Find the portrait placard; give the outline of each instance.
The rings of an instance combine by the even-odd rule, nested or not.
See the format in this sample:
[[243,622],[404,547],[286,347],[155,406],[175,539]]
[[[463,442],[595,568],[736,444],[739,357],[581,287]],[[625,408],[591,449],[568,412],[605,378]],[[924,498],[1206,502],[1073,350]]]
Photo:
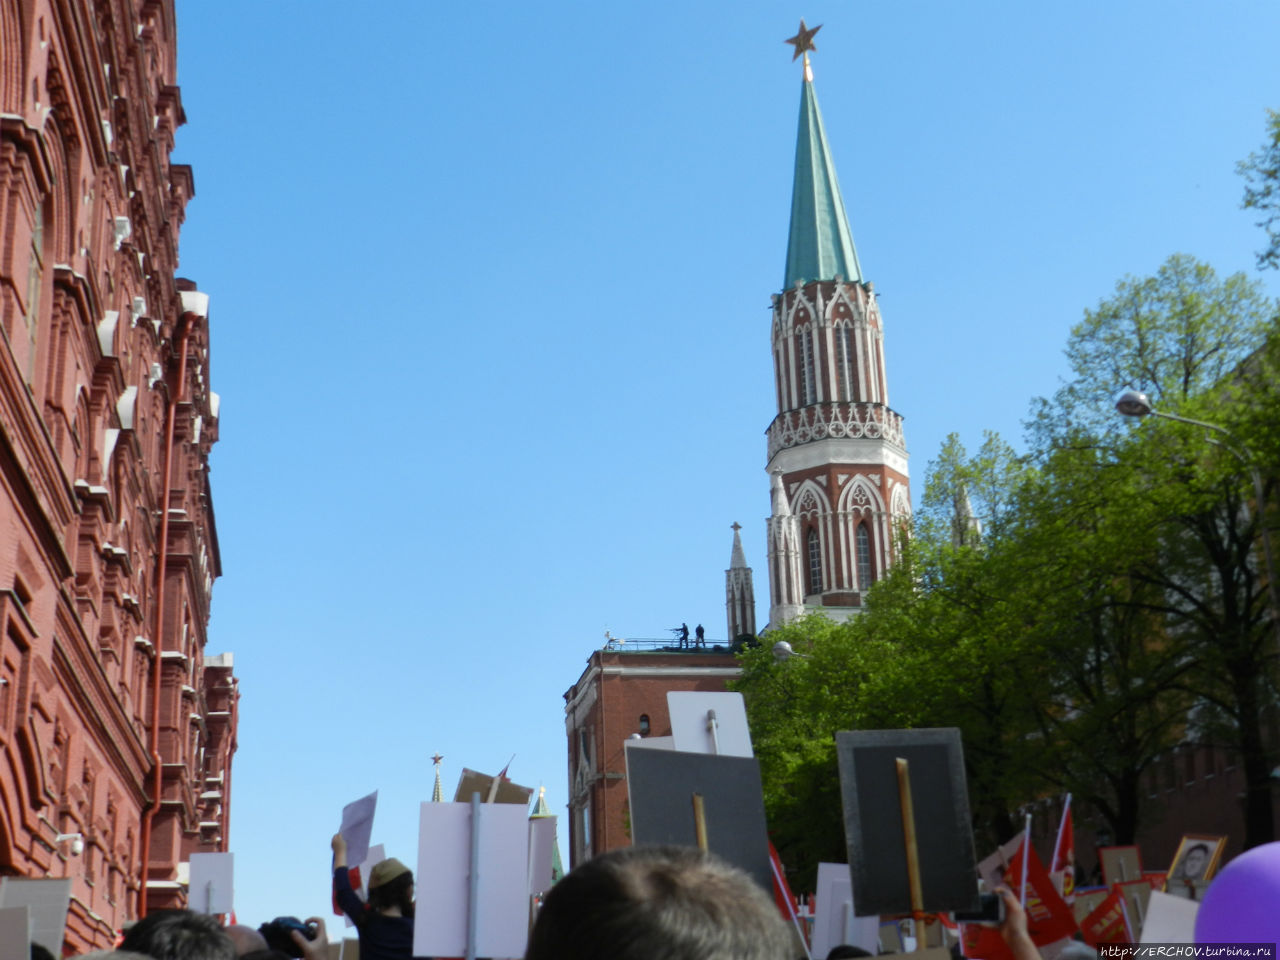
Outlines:
[[343,808],[339,832],[347,843],[347,863],[352,866],[358,866],[367,858],[376,808],[378,790],[347,804]]
[[234,908],[234,852],[211,852],[207,853],[192,853],[190,857],[188,902],[189,908],[195,912],[207,914],[230,914]]
[[907,914],[912,910],[903,819],[896,760],[908,760],[924,912],[936,912],[978,909],[975,855],[960,733],[956,728],[839,732],[836,736],[846,835],[854,901],[866,914]]
[[[471,804],[423,802],[420,807],[420,821],[413,956],[456,957],[466,956],[469,910],[475,910],[477,935],[476,956],[500,958],[523,957],[528,929],[528,870],[529,836],[527,812],[518,805],[498,803],[479,805],[479,846],[476,863],[471,863],[472,809]],[[478,902],[470,904],[469,878],[474,870],[478,880]]]
[[1164,892],[1170,895],[1196,901],[1202,899],[1203,892],[1219,866],[1227,841],[1227,836],[1188,834],[1182,837],[1166,877]]
[[31,942],[45,946],[55,957],[61,955],[72,884],[71,878],[31,878],[5,877],[0,879],[0,908],[25,906],[29,909]]
[[672,844],[697,847],[693,798],[696,793],[702,798],[708,849],[747,872],[766,891],[772,894],[772,869],[769,855],[759,767],[755,758],[731,757],[666,750],[626,750],[627,778],[633,842],[637,845]]
[[1153,890],[1148,904],[1148,912],[1139,943],[1195,943],[1195,920],[1199,907],[1198,903]]
[[30,960],[30,923],[29,910],[25,905],[0,909],[0,960]]
[[1098,854],[1102,872],[1104,885],[1109,888],[1119,883],[1135,880],[1143,877],[1139,847],[1132,845],[1125,846],[1111,846],[1098,848]]
[[1124,899],[1132,934],[1137,938],[1144,927],[1148,911],[1148,904],[1152,889],[1150,883],[1144,878],[1117,883],[1117,888]]
[[842,944],[858,946],[875,956],[879,943],[880,919],[878,915],[857,917],[852,896],[850,873],[847,864],[819,863],[816,890],[816,907],[810,947],[814,957],[825,957],[832,947]]
[[492,802],[506,804],[524,804],[527,808],[533,793],[533,788],[521,786],[508,780],[497,778],[477,772],[468,768],[463,768],[455,794],[454,802],[469,803],[473,793],[479,793],[481,802],[486,803],[490,802],[490,793],[494,794]]
[[679,751],[710,753],[726,756],[752,757],[753,752],[742,694],[734,692],[668,691],[667,698],[674,748]]

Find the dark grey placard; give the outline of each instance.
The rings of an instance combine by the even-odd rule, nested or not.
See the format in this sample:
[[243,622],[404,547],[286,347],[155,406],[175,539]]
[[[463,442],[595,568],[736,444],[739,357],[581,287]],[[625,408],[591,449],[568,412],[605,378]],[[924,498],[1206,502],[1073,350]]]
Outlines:
[[975,854],[960,733],[956,728],[838,732],[836,738],[854,907],[859,915],[910,913],[911,907],[904,834],[895,759],[908,760],[925,912],[978,909]]
[[750,874],[765,891],[773,890],[759,767],[756,759],[664,750],[626,750],[632,840],[635,845],[671,844],[696,847],[692,794],[702,794],[709,850]]

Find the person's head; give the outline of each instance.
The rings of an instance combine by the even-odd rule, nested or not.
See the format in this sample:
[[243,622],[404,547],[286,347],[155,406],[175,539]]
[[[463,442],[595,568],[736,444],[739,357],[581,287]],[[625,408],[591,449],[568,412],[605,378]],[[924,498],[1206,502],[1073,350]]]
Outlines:
[[234,944],[237,956],[242,958],[252,954],[268,950],[269,946],[266,940],[258,930],[250,926],[237,924],[226,926],[225,931]]
[[34,942],[30,944],[30,960],[55,960],[54,955],[44,946]]
[[237,952],[233,942],[215,918],[185,910],[165,910],[150,913],[131,928],[121,943],[121,949],[144,954],[156,960],[237,960]]
[[617,849],[600,855],[575,868],[550,890],[538,914],[524,960],[640,960],[660,956],[669,960],[787,960],[795,954],[791,935],[773,901],[743,872],[716,857],[685,847],[646,846]]
[[1203,843],[1195,843],[1188,848],[1183,856],[1181,872],[1183,876],[1189,879],[1199,878],[1203,873],[1209,857],[1209,847]]
[[840,944],[831,948],[828,953],[826,960],[855,960],[874,956],[869,951],[855,945],[845,944]]
[[382,914],[398,912],[401,916],[410,917],[414,916],[414,886],[412,873],[399,859],[389,858],[378,863],[371,870],[368,885],[368,902],[371,909]]

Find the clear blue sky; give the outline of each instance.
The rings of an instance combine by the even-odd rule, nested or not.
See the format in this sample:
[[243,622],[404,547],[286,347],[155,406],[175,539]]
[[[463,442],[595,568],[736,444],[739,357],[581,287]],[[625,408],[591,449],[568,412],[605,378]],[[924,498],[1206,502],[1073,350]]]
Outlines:
[[1195,254],[1224,273],[1250,271],[1264,235],[1241,209],[1236,162],[1262,144],[1266,107],[1280,107],[1280,4],[940,2],[486,3],[178,0],[179,76],[187,119],[175,157],[194,166],[197,193],[183,230],[181,271],[211,295],[212,385],[224,399],[211,473],[224,573],[216,585],[208,652],[234,651],[243,694],[231,806],[240,920],[326,910],[330,837],[345,801],[381,789],[374,840],[413,864],[418,803],[431,795],[431,754],[440,751],[449,794],[463,765],[493,773],[514,753],[513,779],[546,790],[564,837],[567,778],[562,697],[607,629],[622,637],[660,637],[683,620],[724,636],[723,578],[736,520],[755,573],[762,625],[768,604],[763,532],[769,505],[763,432],[774,415],[768,305],[783,276],[801,70],[784,44],[801,17],[818,24],[815,81],[863,269],[882,296],[891,404],[905,417],[917,501],[929,461],[952,430],[976,447],[985,428],[1018,442],[1030,398],[1055,389],[1067,330],[1125,274],[1149,275],[1174,251]]

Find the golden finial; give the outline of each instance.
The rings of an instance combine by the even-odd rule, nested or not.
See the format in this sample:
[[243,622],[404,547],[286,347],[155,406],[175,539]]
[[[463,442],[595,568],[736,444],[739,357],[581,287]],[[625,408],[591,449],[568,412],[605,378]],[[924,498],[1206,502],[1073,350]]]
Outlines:
[[808,52],[817,50],[812,39],[821,28],[821,24],[809,29],[802,18],[800,22],[799,31],[795,36],[783,41],[794,46],[793,61],[803,54],[804,58],[804,77],[806,81],[812,81],[812,72]]

